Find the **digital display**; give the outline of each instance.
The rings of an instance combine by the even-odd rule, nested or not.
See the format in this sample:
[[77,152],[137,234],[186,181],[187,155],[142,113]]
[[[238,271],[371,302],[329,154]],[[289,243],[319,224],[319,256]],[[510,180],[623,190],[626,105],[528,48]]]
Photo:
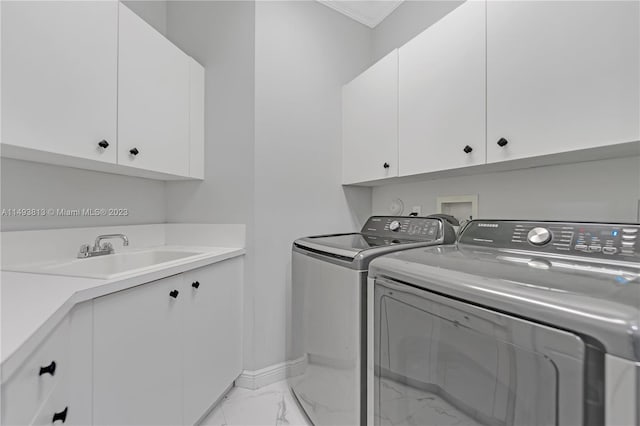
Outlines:
[[420,232],[422,228],[421,224],[411,223],[408,228],[408,234],[412,235],[420,233]]

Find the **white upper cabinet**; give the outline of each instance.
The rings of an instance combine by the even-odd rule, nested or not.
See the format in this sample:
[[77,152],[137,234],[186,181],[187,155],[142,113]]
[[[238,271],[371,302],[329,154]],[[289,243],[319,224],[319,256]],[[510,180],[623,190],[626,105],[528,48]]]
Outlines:
[[640,140],[640,3],[635,1],[489,1],[487,7],[487,161],[491,162],[542,155],[632,141]]
[[118,113],[118,164],[155,171],[185,176],[189,175],[190,144],[189,139],[190,74],[189,65],[190,58],[125,6],[120,3],[119,12]]
[[398,53],[397,48],[349,83],[343,87],[343,128],[342,132],[343,142],[343,184],[348,184],[398,176]]
[[400,176],[450,169],[485,163],[485,2],[468,1],[400,48],[399,71],[399,152]]
[[189,174],[191,178],[204,179],[204,157],[205,135],[205,68],[193,59],[190,59],[190,107],[189,111],[190,127],[190,151]]
[[112,1],[96,2],[73,1],[59,2],[2,1],[2,139],[3,144],[111,163],[116,163],[118,4]]

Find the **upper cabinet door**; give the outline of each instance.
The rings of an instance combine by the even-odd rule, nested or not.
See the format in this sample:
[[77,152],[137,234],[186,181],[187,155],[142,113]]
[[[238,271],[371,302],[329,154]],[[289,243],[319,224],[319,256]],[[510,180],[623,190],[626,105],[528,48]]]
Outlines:
[[343,184],[359,183],[398,175],[398,51],[394,50],[352,81],[343,87]]
[[487,83],[487,130],[488,162],[542,155],[617,143],[640,140],[640,58],[639,1],[489,1],[487,8]]
[[189,176],[189,109],[190,99],[189,76],[189,57],[181,51],[124,5],[120,4],[119,11],[119,49],[118,116],[118,164],[172,174],[185,176]]
[[485,2],[467,1],[421,34],[400,48],[399,99],[399,130],[400,176],[457,168],[485,163]]
[[53,2],[5,1],[2,6],[2,142],[22,147],[112,163],[116,162],[117,67],[117,35],[118,3],[109,1],[57,1]]

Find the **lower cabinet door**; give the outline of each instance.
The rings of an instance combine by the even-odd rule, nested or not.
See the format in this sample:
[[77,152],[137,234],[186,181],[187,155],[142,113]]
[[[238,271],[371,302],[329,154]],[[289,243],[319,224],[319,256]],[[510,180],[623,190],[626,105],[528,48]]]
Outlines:
[[94,403],[93,424],[98,425],[183,425],[182,412],[182,306],[181,299],[186,296],[182,291],[182,276],[178,275],[99,298],[94,300]]
[[194,425],[240,374],[242,369],[242,293],[243,263],[241,258],[235,258],[189,272],[184,274],[184,354],[184,425]]

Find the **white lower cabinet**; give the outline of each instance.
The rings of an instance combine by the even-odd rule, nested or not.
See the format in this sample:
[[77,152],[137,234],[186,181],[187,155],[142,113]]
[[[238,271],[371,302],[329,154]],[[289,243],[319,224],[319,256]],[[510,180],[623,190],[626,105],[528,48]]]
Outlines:
[[65,424],[70,425],[192,425],[198,423],[241,373],[242,367],[242,298],[243,258],[233,258],[187,272],[141,285],[78,304],[56,327],[21,365],[12,371],[2,370],[0,424],[4,426]]
[[94,404],[93,423],[97,425],[175,425],[182,424],[181,402],[182,398],[182,373],[181,369],[182,349],[180,339],[182,331],[182,306],[180,302],[182,279],[181,274],[99,298],[94,300],[94,376],[93,380]]
[[191,425],[197,423],[240,374],[242,367],[242,259],[235,258],[96,299],[94,301],[94,406],[93,425]]
[[242,322],[240,314],[242,303],[242,259],[232,259],[192,271],[184,274],[184,321],[183,360],[184,382],[183,405],[183,425],[194,425],[240,374],[242,370]]
[[91,332],[92,316],[92,302],[85,302],[75,307],[49,335],[39,347],[2,385],[2,426],[31,424],[38,425],[51,424],[56,419],[70,425],[91,425],[92,411],[91,395],[92,391],[92,358],[91,354],[92,346]]

